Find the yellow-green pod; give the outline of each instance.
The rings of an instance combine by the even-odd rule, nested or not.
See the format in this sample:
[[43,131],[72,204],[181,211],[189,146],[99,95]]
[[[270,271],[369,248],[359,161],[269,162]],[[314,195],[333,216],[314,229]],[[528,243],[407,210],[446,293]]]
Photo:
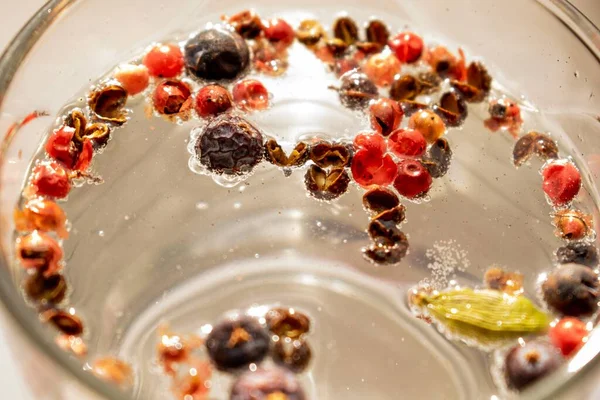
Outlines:
[[530,300],[523,296],[512,296],[496,290],[475,290],[468,288],[463,288],[448,291],[428,293],[418,292],[412,294],[410,300],[412,304],[420,309],[437,323],[439,329],[449,336],[459,338],[468,344],[489,347],[500,345],[504,342],[528,335],[542,333],[546,331],[551,320],[547,314],[537,308]]

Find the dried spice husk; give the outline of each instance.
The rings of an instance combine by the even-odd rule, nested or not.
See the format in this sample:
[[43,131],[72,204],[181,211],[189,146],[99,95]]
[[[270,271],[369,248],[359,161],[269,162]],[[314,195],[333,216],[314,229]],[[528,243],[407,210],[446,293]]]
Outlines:
[[306,339],[292,340],[280,337],[274,342],[272,352],[273,361],[277,364],[290,370],[295,373],[300,373],[306,369],[310,363],[312,356],[312,351]]
[[36,272],[25,281],[24,288],[25,293],[29,299],[36,302],[56,304],[61,302],[65,297],[67,289],[67,284],[65,278],[60,274],[55,274],[47,277],[42,273]]
[[262,33],[264,26],[260,17],[252,10],[245,10],[224,19],[225,21],[233,27],[236,32],[246,39],[254,39]]
[[486,68],[481,62],[476,61],[470,63],[467,69],[467,83],[472,86],[478,88],[482,96],[481,100],[490,92],[492,84],[492,78],[488,72]]
[[127,121],[125,107],[128,95],[126,91],[121,85],[111,84],[94,90],[90,95],[88,101],[90,108],[94,113],[96,117],[102,120],[120,125],[124,124]]
[[303,20],[300,24],[296,31],[296,38],[302,43],[308,46],[312,46],[318,43],[321,39],[325,37],[325,32],[323,27],[318,20]]
[[449,169],[452,156],[452,152],[447,140],[443,138],[438,138],[428,151],[427,155],[423,158],[422,163],[433,178],[439,178],[445,175]]
[[427,293],[427,291],[416,289],[409,294],[409,303],[418,311],[424,313],[435,321],[440,329],[451,336],[462,340],[469,345],[488,347],[494,347],[527,335],[543,333],[548,329],[551,318],[545,313],[540,310],[525,296],[511,296],[496,290],[475,290],[468,288],[461,288],[447,291]]
[[513,163],[517,168],[529,160],[531,156],[535,154],[543,160],[556,159],[559,157],[559,152],[558,147],[554,141],[548,136],[544,134],[532,131],[520,138],[515,144],[513,151]]
[[390,97],[395,100],[401,101],[402,100],[414,100],[418,95],[430,93],[437,90],[441,81],[437,75],[430,73],[422,73],[417,76],[409,75],[403,75],[396,79],[392,83],[390,90]]
[[452,90],[443,94],[440,99],[439,104],[433,107],[433,111],[441,117],[448,126],[455,127],[462,125],[468,115],[467,105],[460,95],[456,91]]
[[592,215],[584,213],[578,210],[561,210],[554,214],[553,224],[556,228],[555,235],[563,239],[578,240],[590,235],[593,232],[592,227]]
[[305,175],[305,181],[306,187],[312,196],[318,199],[327,201],[335,199],[341,196],[347,191],[350,180],[349,176],[345,169],[341,168],[335,168],[328,172],[316,165],[311,165]]
[[392,208],[381,212],[372,219],[375,220],[386,222],[388,221],[395,224],[401,224],[405,219],[405,214],[406,210],[402,204]]
[[363,254],[366,259],[376,264],[383,265],[391,265],[399,263],[406,256],[409,245],[408,239],[406,235],[402,234],[401,240],[397,241],[394,245],[390,246],[387,240],[382,238],[377,238],[372,244],[365,248],[363,248]]
[[417,112],[423,110],[430,108],[427,104],[415,101],[407,100],[403,100],[399,102],[406,117],[410,117],[411,116]]
[[486,96],[477,88],[467,83],[461,82],[456,80],[452,80],[451,85],[453,89],[460,93],[464,100],[468,102],[477,102],[482,100]]
[[269,139],[265,144],[265,156],[266,160],[279,167],[298,167],[303,165],[308,159],[309,149],[309,145],[304,142],[298,142],[295,147],[287,156],[282,148],[275,139]]
[[348,44],[342,40],[337,38],[325,39],[323,45],[330,52],[333,57],[338,58],[344,55],[344,54],[348,48]]
[[86,128],[87,124],[87,119],[84,114],[80,109],[74,109],[65,117],[65,125],[69,126],[75,130],[74,137],[76,138],[82,135]]
[[374,240],[378,240],[378,242],[387,246],[392,246],[403,241],[405,237],[404,233],[399,229],[396,222],[390,219],[382,219],[376,218],[371,221],[368,227],[367,231],[370,237]]
[[376,99],[379,94],[377,86],[363,73],[353,70],[345,74],[340,77],[341,84],[340,88],[330,87],[338,91],[342,105],[350,109],[357,110],[364,109],[369,106],[371,100]]
[[266,323],[269,330],[277,336],[296,339],[309,332],[311,323],[309,317],[303,313],[293,308],[285,308],[282,307],[269,310],[266,315]]
[[380,213],[384,211],[392,209],[400,205],[400,201],[397,195],[392,191],[388,189],[381,187],[377,186],[367,191],[363,196],[363,206],[368,210],[373,212]]
[[40,317],[42,321],[50,323],[63,333],[72,336],[80,336],[83,332],[83,323],[77,316],[62,310],[51,308],[41,313]]
[[343,40],[347,45],[351,45],[355,43],[358,39],[358,27],[355,21],[348,17],[342,17],[337,19],[334,23],[333,28],[334,36],[339,39]]
[[383,46],[387,45],[390,33],[388,28],[386,24],[380,20],[374,19],[368,22],[366,29],[366,37],[368,42],[374,43],[378,44],[383,47]]
[[350,162],[352,154],[348,146],[344,144],[332,143],[322,141],[310,147],[309,156],[312,161],[320,167],[325,168],[331,167],[340,168],[348,166]]
[[355,53],[354,58],[357,61],[361,60],[365,58],[370,55],[378,53],[382,51],[383,47],[381,44],[372,42],[357,42],[353,45],[357,48],[357,53]]
[[484,282],[487,288],[504,292],[511,295],[517,295],[523,293],[523,281],[524,279],[523,274],[515,272],[506,271],[501,268],[493,267],[487,270],[484,276]]

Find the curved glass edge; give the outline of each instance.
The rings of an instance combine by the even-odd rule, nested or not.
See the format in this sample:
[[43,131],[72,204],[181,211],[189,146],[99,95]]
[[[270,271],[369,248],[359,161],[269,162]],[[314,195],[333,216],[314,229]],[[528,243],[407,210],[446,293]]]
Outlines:
[[[18,325],[18,331],[34,346],[39,346],[40,350],[57,362],[64,372],[81,381],[95,393],[110,399],[127,400],[128,396],[83,370],[80,362],[70,357],[49,340],[38,320],[22,300],[12,281],[4,255],[9,253],[0,245],[0,300],[10,319]],[[20,65],[25,59],[37,41],[60,15],[80,0],[49,0],[25,25],[10,43],[0,57],[0,109],[4,100],[4,95],[8,90]],[[600,30],[583,14],[567,0],[536,0],[571,30],[588,48],[600,63]],[[600,330],[596,328],[585,347],[592,346],[583,357],[577,357],[570,361],[562,370],[560,376],[547,382],[543,387],[537,387],[525,394],[525,398],[548,398],[564,388],[564,384],[578,372],[586,369],[599,362],[597,355],[600,353]],[[2,168],[5,151],[11,143],[12,135],[2,137],[0,145],[0,169]]]

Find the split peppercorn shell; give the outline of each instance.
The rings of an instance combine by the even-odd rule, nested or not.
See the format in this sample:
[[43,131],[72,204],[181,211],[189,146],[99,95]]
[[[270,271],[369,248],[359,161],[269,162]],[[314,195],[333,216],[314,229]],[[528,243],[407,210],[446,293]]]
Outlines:
[[372,244],[365,248],[363,248],[363,254],[366,259],[376,264],[385,265],[391,265],[399,263],[406,255],[409,247],[409,243],[407,237],[403,236],[402,240],[391,246],[389,245],[387,240],[380,238],[376,239]]
[[236,32],[246,39],[254,39],[262,33],[264,26],[260,17],[252,10],[244,10],[224,19],[226,22],[233,27]]
[[266,320],[267,326],[271,332],[278,336],[296,339],[309,332],[311,324],[310,318],[305,314],[293,308],[286,308],[280,307],[269,310],[266,315]]
[[327,171],[316,165],[311,165],[305,175],[305,185],[310,194],[317,199],[328,201],[338,198],[347,191],[350,180],[349,176],[345,169],[341,168],[335,168],[330,171]]
[[26,279],[24,286],[25,293],[30,300],[37,302],[56,304],[60,303],[65,297],[67,289],[67,284],[65,278],[60,274],[56,274],[46,277],[43,273],[37,272]]
[[347,45],[351,45],[355,43],[358,39],[358,27],[355,21],[348,17],[339,17],[334,23],[333,28],[334,36],[339,39],[343,40]]
[[543,160],[556,159],[559,157],[559,152],[557,144],[548,135],[532,131],[531,131],[519,139],[515,144],[513,151],[513,162],[516,167],[523,165],[526,162],[535,154]]
[[58,330],[67,335],[78,336],[83,333],[83,323],[80,318],[75,315],[59,309],[51,308],[40,313],[40,317],[43,322],[47,322],[53,325]]
[[276,364],[286,368],[295,373],[300,373],[307,369],[312,358],[312,351],[306,339],[297,339],[293,340],[289,338],[279,337],[273,342],[272,356],[273,360]]
[[321,39],[325,37],[325,32],[320,22],[316,20],[312,20],[303,20],[300,24],[296,31],[296,38],[302,43],[308,46],[316,45]]
[[380,213],[384,211],[392,209],[400,205],[400,201],[397,195],[392,191],[388,189],[381,187],[377,186],[368,190],[363,196],[363,206],[368,210],[373,212]]
[[101,120],[119,125],[123,124],[127,121],[125,107],[127,101],[128,93],[122,86],[115,84],[110,84],[96,89],[89,95],[88,103],[95,116]]
[[290,153],[288,156],[275,139],[269,139],[265,144],[265,156],[266,160],[275,165],[282,168],[291,167],[298,167],[303,165],[309,158],[309,150],[310,148],[308,144],[304,142],[299,142]]
[[349,148],[346,144],[338,143],[333,143],[322,141],[311,146],[308,153],[310,159],[318,166],[324,168],[332,167],[337,168],[342,168],[348,166],[351,160],[352,154]]

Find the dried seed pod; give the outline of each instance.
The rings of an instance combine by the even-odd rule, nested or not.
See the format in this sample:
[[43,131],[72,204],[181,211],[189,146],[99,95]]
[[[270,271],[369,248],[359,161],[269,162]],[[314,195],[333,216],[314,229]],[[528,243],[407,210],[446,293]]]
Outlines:
[[316,165],[311,165],[305,175],[305,181],[306,187],[312,196],[320,200],[324,200],[329,201],[337,198],[344,194],[347,191],[350,180],[349,176],[345,169],[341,168],[335,168],[328,172]]
[[520,138],[515,144],[513,151],[513,162],[516,167],[520,166],[528,160],[534,154],[538,156],[543,160],[553,159],[557,159],[559,155],[558,145],[548,136],[544,134],[532,131]]
[[551,272],[542,284],[542,294],[549,307],[560,313],[569,316],[580,317],[590,315],[596,312],[598,308],[599,293],[600,285],[598,281],[598,275],[590,268],[576,264],[562,264]]
[[83,339],[77,336],[68,335],[62,334],[57,337],[55,341],[58,346],[65,351],[72,352],[75,356],[80,357],[87,355],[88,349],[86,344]]
[[296,339],[309,332],[311,323],[309,317],[303,313],[293,308],[275,308],[266,313],[266,320],[267,326],[271,332],[278,336]]
[[472,86],[480,90],[480,95],[476,101],[481,101],[488,94],[491,89],[492,83],[492,79],[484,65],[480,62],[476,61],[470,63],[467,69],[467,83]]
[[15,210],[14,217],[16,230],[25,231],[37,230],[46,232],[55,231],[60,238],[68,238],[68,232],[66,228],[66,215],[60,206],[52,200],[40,198],[34,198],[27,201],[21,210]]
[[74,138],[77,142],[83,144],[86,140],[90,140],[93,143],[99,146],[104,146],[108,141],[110,137],[110,130],[109,126],[103,123],[93,123],[86,127],[85,131],[81,132],[76,130]]
[[392,209],[400,205],[400,201],[397,195],[392,191],[388,189],[381,187],[377,186],[367,191],[363,196],[363,206],[368,210],[373,212],[380,213],[384,211]]
[[393,208],[383,211],[377,215],[372,219],[375,221],[379,221],[385,223],[389,223],[398,224],[402,223],[405,219],[405,213],[406,209],[402,204]]
[[83,322],[75,315],[59,309],[52,308],[40,313],[41,321],[50,323],[61,332],[67,335],[78,336],[83,333]]
[[342,168],[348,166],[351,159],[351,153],[347,145],[338,143],[331,143],[322,141],[310,147],[309,157],[314,163],[320,167],[325,168],[331,167],[338,168]]
[[72,127],[75,131],[75,137],[82,135],[86,128],[87,124],[87,120],[83,112],[79,109],[75,107],[65,118],[65,125]]
[[372,243],[369,247],[363,249],[363,254],[365,258],[377,264],[386,265],[398,264],[406,255],[409,245],[407,237],[403,236],[401,241],[398,242],[391,246],[387,245],[387,240],[379,238]]
[[372,42],[357,42],[353,45],[356,47],[357,51],[354,56],[352,60],[360,61],[368,56],[381,52],[384,47],[380,44]]
[[348,44],[342,40],[337,38],[332,38],[324,40],[324,45],[333,57],[341,57],[345,53],[348,48]]
[[302,43],[308,46],[316,45],[321,39],[325,37],[325,32],[322,26],[318,20],[303,20],[300,24],[296,31],[296,38]]
[[355,110],[365,109],[373,99],[378,98],[378,90],[376,85],[363,73],[356,71],[350,71],[340,77],[341,85],[338,91],[339,91],[340,101],[346,107]]
[[110,357],[97,359],[93,364],[91,369],[94,375],[101,379],[119,386],[130,386],[133,382],[133,370],[129,364],[116,358]]
[[16,253],[19,260],[24,268],[30,270],[36,270],[42,272],[47,277],[53,275],[61,269],[60,261],[63,255],[62,247],[51,237],[43,232],[33,231],[32,233],[18,238],[16,242]]
[[298,167],[303,165],[308,160],[309,146],[304,142],[297,143],[294,149],[290,153],[288,157],[275,139],[269,139],[265,144],[265,159],[278,167]]
[[95,89],[90,95],[88,101],[90,108],[99,119],[121,125],[127,121],[125,107],[128,95],[126,90],[121,85],[112,84]]
[[424,157],[422,162],[425,167],[433,178],[439,178],[445,175],[449,169],[452,156],[452,152],[448,142],[445,138],[440,138],[430,147],[428,154]]
[[395,221],[376,218],[370,222],[367,231],[372,240],[377,240],[379,243],[389,247],[393,246],[397,243],[400,243],[406,239],[405,234],[397,227],[397,223]]
[[556,250],[556,256],[559,264],[566,264],[573,263],[587,266],[588,267],[593,268],[597,267],[599,261],[597,248],[594,245],[583,242],[572,242]]
[[225,21],[233,27],[238,34],[247,39],[253,39],[260,35],[264,28],[261,18],[252,10],[245,10],[224,19]]
[[42,273],[36,272],[27,279],[24,285],[24,291],[29,299],[36,302],[57,304],[63,300],[66,294],[67,288],[67,284],[65,279],[61,274],[56,274],[46,277]]
[[410,117],[414,114],[419,111],[428,109],[429,107],[427,104],[419,102],[407,100],[404,100],[399,102],[401,106],[405,116]]
[[444,122],[437,114],[430,110],[423,110],[417,112],[411,116],[408,124],[409,128],[419,131],[424,136],[428,143],[433,143],[443,135],[446,131],[446,127]]
[[499,345],[526,335],[545,332],[548,328],[551,320],[549,316],[537,308],[530,300],[523,296],[508,296],[504,293],[494,290],[475,290],[468,288],[461,288],[441,292],[435,291],[431,293],[416,289],[409,293],[409,303],[418,311],[432,318],[443,330],[471,345],[490,347]]
[[517,295],[523,293],[523,274],[515,272],[509,272],[497,267],[491,267],[485,273],[484,278],[484,282],[489,289],[498,290],[511,295]]
[[392,83],[390,90],[390,97],[393,99],[398,101],[403,100],[413,100],[420,94],[422,89],[421,85],[421,81],[415,77],[411,75],[402,75]]
[[474,102],[481,101],[484,96],[482,96],[481,91],[477,88],[469,84],[460,81],[452,80],[451,83],[452,88],[458,92],[467,102]]
[[273,347],[272,356],[275,363],[290,370],[295,373],[302,373],[308,366],[312,357],[312,351],[306,340],[302,339],[298,340],[294,340],[287,338],[280,337],[274,342]]
[[432,72],[422,72],[417,75],[417,80],[418,78],[421,88],[420,94],[429,94],[437,91],[440,87],[442,80],[439,75]]
[[390,33],[385,23],[379,20],[374,19],[368,22],[366,29],[366,35],[367,41],[372,43],[376,43],[382,46],[386,45],[388,41]]
[[576,210],[561,210],[554,214],[554,218],[553,223],[556,228],[555,235],[563,239],[576,240],[582,239],[592,233],[592,215],[583,213],[583,212]]
[[462,98],[456,91],[452,90],[443,94],[438,105],[434,106],[433,110],[441,117],[448,126],[456,127],[461,125],[467,117],[468,113],[467,107],[465,102]]
[[337,19],[334,23],[333,28],[334,36],[339,39],[343,40],[347,45],[351,45],[355,43],[358,39],[358,27],[355,21],[348,17],[342,17]]

